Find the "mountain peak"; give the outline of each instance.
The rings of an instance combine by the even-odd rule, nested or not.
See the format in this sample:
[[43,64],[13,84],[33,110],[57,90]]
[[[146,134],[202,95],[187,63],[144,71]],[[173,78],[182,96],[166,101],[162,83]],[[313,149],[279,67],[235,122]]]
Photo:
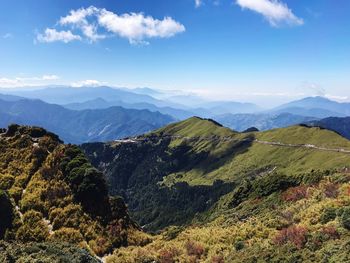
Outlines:
[[190,118],[183,121],[171,124],[167,126],[156,131],[156,133],[168,134],[188,137],[205,136],[229,136],[235,133],[231,129],[224,127],[219,123],[211,119],[206,119],[195,116]]

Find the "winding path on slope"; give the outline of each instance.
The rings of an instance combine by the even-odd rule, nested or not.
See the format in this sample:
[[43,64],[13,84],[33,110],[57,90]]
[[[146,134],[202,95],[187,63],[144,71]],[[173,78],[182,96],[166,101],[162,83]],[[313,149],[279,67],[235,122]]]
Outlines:
[[[281,142],[265,141],[260,140],[251,138],[241,139],[240,140],[230,137],[208,136],[187,137],[185,136],[168,136],[164,135],[166,136],[161,136],[161,138],[166,139],[181,139],[191,141],[201,140],[205,140],[215,142],[213,141],[232,142],[253,142],[265,145],[277,146],[278,147],[301,148],[311,149],[315,150],[332,152],[336,152],[350,154],[350,150],[342,148],[330,148],[319,146],[312,144],[290,144]],[[130,139],[130,138],[123,140],[116,140],[116,142],[123,143],[135,143],[139,142],[148,141],[148,138],[137,137]]]

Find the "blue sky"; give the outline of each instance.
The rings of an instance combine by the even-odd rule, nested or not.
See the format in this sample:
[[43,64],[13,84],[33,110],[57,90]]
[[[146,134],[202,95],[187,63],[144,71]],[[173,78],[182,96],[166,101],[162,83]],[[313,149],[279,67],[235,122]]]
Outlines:
[[350,2],[346,0],[278,0],[124,0],[75,1],[61,0],[0,0],[0,86],[9,87],[29,85],[67,84],[76,86],[104,84],[121,87],[145,87],[182,90],[197,93],[209,98],[251,101],[264,104],[281,102],[308,95],[323,95],[339,100],[350,100],[350,19],[348,14]]

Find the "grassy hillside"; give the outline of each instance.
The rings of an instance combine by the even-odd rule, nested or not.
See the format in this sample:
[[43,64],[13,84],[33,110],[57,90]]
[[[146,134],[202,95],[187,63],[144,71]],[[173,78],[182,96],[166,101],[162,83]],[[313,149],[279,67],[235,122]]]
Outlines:
[[[292,186],[297,186],[306,181],[341,171],[350,164],[350,154],[303,147],[302,145],[313,144],[322,147],[350,149],[350,142],[333,132],[326,130],[296,126],[264,132],[238,133],[225,128],[211,120],[206,120],[194,117],[178,123],[170,125],[132,141],[118,142],[103,144],[84,144],[82,148],[94,165],[106,174],[112,193],[122,195],[128,204],[132,216],[146,229],[155,231],[171,225],[186,225],[197,221],[207,222],[225,213],[227,209],[218,209],[221,203],[240,203],[235,201],[228,201],[232,195],[246,184],[251,185],[271,176],[273,181],[276,185],[271,188],[268,193],[285,189]],[[278,142],[286,145],[281,146],[265,144],[264,142]],[[240,198],[243,200],[250,195],[246,193]],[[300,147],[291,147],[287,144],[300,145]],[[257,188],[256,192],[263,192],[263,189]],[[266,190],[270,188],[268,180]],[[281,182],[275,178],[281,178]]]
[[[0,238],[8,242],[0,242],[0,261],[5,262],[9,258],[23,262],[20,258],[50,262],[50,258],[62,258],[61,262],[67,262],[67,255],[71,254],[71,262],[97,262],[91,255],[102,256],[113,251],[113,249],[130,243],[134,232],[137,233],[137,227],[130,219],[127,213],[125,204],[121,198],[116,196],[109,196],[106,182],[102,173],[92,167],[79,148],[75,146],[62,144],[57,136],[41,128],[12,125],[7,130],[0,130]],[[60,250],[66,251],[65,256]]]
[[[286,146],[287,144],[298,145],[312,144],[323,147],[335,148],[339,147],[348,149],[350,145],[348,141],[334,132],[317,128],[310,128],[298,126],[264,132],[242,134],[230,131],[210,121],[193,118],[186,121],[171,125],[140,138],[137,142],[120,142],[112,145],[104,144],[82,146],[96,165],[101,164],[100,169],[105,170],[113,191],[119,191],[125,195],[133,216],[150,230],[163,229],[150,243],[143,247],[136,246],[116,249],[113,255],[107,258],[108,263],[123,262],[302,262],[350,262],[348,251],[350,239],[350,177],[349,172],[350,154],[303,147]],[[260,142],[278,142],[283,145],[271,145]],[[116,182],[121,185],[118,189]]]

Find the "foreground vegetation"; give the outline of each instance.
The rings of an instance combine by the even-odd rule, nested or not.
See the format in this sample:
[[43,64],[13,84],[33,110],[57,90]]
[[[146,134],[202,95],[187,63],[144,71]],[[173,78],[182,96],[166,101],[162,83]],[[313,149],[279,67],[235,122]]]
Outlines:
[[[113,249],[128,244],[128,233],[137,231],[137,226],[130,219],[127,213],[125,205],[121,197],[109,197],[104,175],[92,166],[78,147],[70,145],[63,145],[57,136],[40,128],[11,125],[7,130],[3,130],[0,139],[0,238],[10,243],[2,243],[0,248],[8,252],[1,253],[4,257],[9,258],[25,257],[31,251],[35,254],[40,256],[39,250],[51,251],[56,257],[60,246],[71,251],[73,258],[78,257],[87,258],[86,254],[102,256],[113,251]],[[71,244],[72,249],[59,244],[63,242]],[[27,246],[28,242],[35,242],[35,244]],[[81,251],[77,247],[84,248],[86,252]]]

